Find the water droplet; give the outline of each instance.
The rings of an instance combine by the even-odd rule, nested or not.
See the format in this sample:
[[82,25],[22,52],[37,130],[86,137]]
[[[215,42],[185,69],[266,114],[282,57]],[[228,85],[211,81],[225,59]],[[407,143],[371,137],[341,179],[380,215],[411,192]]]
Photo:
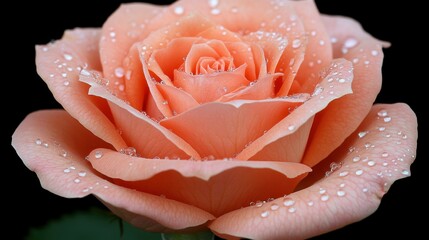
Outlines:
[[42,144],[42,140],[38,138],[38,139],[35,140],[35,142],[37,145],[41,145]]
[[208,3],[209,1],[209,6],[213,8],[215,7],[219,4],[219,0],[209,0]]
[[68,167],[72,170],[73,170],[77,169],[73,166]]
[[270,207],[271,210],[274,211],[278,210],[279,208],[280,207],[276,204],[272,204]]
[[85,171],[81,171],[77,174],[81,177],[85,177],[87,173]]
[[64,78],[68,77],[67,76],[67,73],[63,73],[60,75]]
[[75,179],[74,180],[75,183],[80,183],[82,181],[78,178],[77,178]]
[[344,47],[347,48],[351,48],[355,47],[358,43],[358,41],[354,38],[351,38],[347,39],[344,43]]
[[115,69],[114,72],[116,77],[118,78],[122,78],[124,76],[125,72],[123,68],[121,67],[119,67]]
[[102,187],[105,189],[110,188],[106,185]]
[[65,60],[70,61],[74,58],[69,54],[64,54],[63,56]]
[[323,195],[320,197],[321,201],[325,201],[329,200],[329,195],[323,194],[325,195]]
[[344,171],[340,173],[339,174],[340,177],[344,177],[348,175],[350,173],[348,171]]
[[384,152],[383,154],[382,152],[382,157],[388,157],[390,155],[386,152]]
[[312,96],[316,96],[322,93],[324,89],[323,87],[319,86],[317,86],[314,91],[312,95]]
[[219,15],[220,13],[220,9],[215,8],[211,10],[211,14],[214,15]]
[[320,40],[319,43],[322,47],[323,46],[325,45],[325,41],[324,40]]
[[65,86],[69,86],[70,84],[70,82],[68,81],[64,81],[63,84]]
[[409,137],[407,135],[403,135],[402,138],[403,139],[407,139]]
[[372,56],[376,56],[380,53],[376,50],[372,50],[371,53]]
[[289,131],[291,131],[295,130],[296,127],[294,125],[290,125],[288,128]]
[[340,184],[340,188],[341,188],[345,187],[345,183],[341,183],[343,184]]
[[346,195],[346,192],[341,190],[340,190],[338,191],[337,192],[337,196],[342,197]]
[[385,127],[379,127],[378,129],[380,132],[385,131]]
[[82,75],[87,76],[91,76],[91,73],[88,71],[84,69],[82,69],[80,73]]
[[301,40],[299,39],[294,39],[296,40],[293,40],[292,45],[293,49],[294,47],[295,49],[300,47],[301,45]]
[[46,142],[43,142],[42,145],[46,148],[50,147],[48,146],[50,145]]
[[366,136],[368,132],[369,131],[363,131],[358,133],[359,138],[362,138]]
[[112,30],[109,34],[109,35],[111,38],[115,38],[116,37],[116,33],[113,31]]
[[386,110],[381,110],[376,114],[381,117],[386,117],[388,113],[387,112]]
[[356,171],[355,174],[359,176],[363,174],[363,170],[360,169]]
[[103,155],[104,154],[100,151],[96,151],[94,156],[96,159],[100,159]]
[[68,155],[68,152],[64,150],[62,150],[60,154],[60,156],[64,157],[65,159]]
[[307,201],[307,205],[311,207],[315,204],[314,203],[313,201],[309,201],[308,203]]
[[269,215],[269,211],[265,211],[261,213],[261,217],[264,218],[268,217]]
[[322,194],[326,193],[326,189],[322,188],[320,188],[319,191],[320,194]]
[[125,154],[131,156],[137,156],[137,150],[133,147],[126,147],[128,148],[124,148],[119,151],[121,154]]
[[365,193],[369,192],[368,191],[368,188],[364,188],[361,190]]
[[65,173],[70,173],[71,171],[71,169],[69,168],[67,168],[62,171]]
[[86,188],[81,191],[85,193],[89,191],[89,188]]
[[388,123],[389,122],[393,119],[390,117],[386,117],[382,120],[384,120],[384,122]]
[[288,209],[288,212],[291,213],[295,213],[296,212],[296,208],[292,207]]
[[258,201],[255,203],[255,207],[259,207],[258,208],[263,206],[264,204],[264,202],[262,201]]
[[174,13],[178,15],[182,15],[184,12],[184,8],[181,6],[176,6],[174,9]]
[[164,105],[168,105],[168,101],[166,100],[165,100],[161,103]]
[[407,170],[402,170],[401,173],[406,176],[410,176],[410,172]]
[[384,167],[388,166],[388,164],[389,163],[385,162],[382,164]]
[[341,78],[337,81],[340,83],[345,83],[347,81],[343,78]]
[[351,160],[354,162],[359,162],[360,161],[360,157],[358,156],[355,157]]
[[369,160],[368,164],[367,162],[368,166],[372,167],[376,165],[376,162],[371,160],[370,162]]
[[292,198],[286,197],[285,199],[284,197],[283,205],[287,207],[292,206],[296,203],[295,202]]

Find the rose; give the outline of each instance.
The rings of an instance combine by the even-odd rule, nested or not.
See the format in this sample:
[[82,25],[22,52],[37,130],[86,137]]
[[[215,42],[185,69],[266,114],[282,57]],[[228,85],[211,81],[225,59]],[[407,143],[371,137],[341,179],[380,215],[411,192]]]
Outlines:
[[[14,145],[26,165],[37,173],[45,189],[66,197],[80,197],[93,193],[115,213],[141,228],[156,231],[192,231],[209,228],[222,237],[235,236],[260,239],[305,238],[333,229],[365,217],[380,203],[374,196],[381,196],[395,179],[408,175],[416,139],[415,120],[411,111],[404,105],[371,106],[380,87],[382,54],[381,43],[368,35],[353,21],[338,17],[320,17],[312,1],[256,1],[251,4],[238,1],[181,1],[169,7],[159,7],[141,4],[124,5],[107,21],[102,30],[90,29],[77,29],[66,33],[61,41],[37,49],[37,69],[66,111],[45,111],[32,114],[20,126],[13,137]],[[303,180],[296,191],[295,187],[310,169],[314,171]],[[328,169],[328,177],[312,185]],[[84,161],[86,154],[90,162]]]

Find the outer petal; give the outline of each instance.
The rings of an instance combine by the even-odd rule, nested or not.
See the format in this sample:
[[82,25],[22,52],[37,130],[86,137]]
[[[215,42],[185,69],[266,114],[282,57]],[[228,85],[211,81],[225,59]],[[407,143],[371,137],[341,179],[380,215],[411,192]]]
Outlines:
[[[244,208],[227,214],[215,220],[209,227],[221,237],[241,237],[253,239],[304,239],[330,231],[364,218],[374,212],[380,203],[381,198],[395,180],[406,177],[410,175],[409,168],[414,159],[417,136],[417,125],[414,113],[405,104],[396,104],[394,105],[376,105],[356,133],[351,136],[329,159],[329,161],[342,162],[342,168],[332,173],[312,186],[292,194],[285,198],[278,199],[259,208],[253,207]],[[364,137],[358,132],[369,131]],[[385,114],[383,110],[387,111],[387,116],[379,116]],[[380,127],[384,127],[386,129],[380,132]],[[279,207],[272,208],[275,203]],[[392,135],[386,139],[386,134]],[[350,146],[354,151],[350,152]],[[371,146],[367,147],[369,141]],[[386,118],[391,120],[386,122]]]
[[326,76],[321,76],[322,80],[310,99],[277,124],[265,134],[254,142],[240,153],[236,158],[243,159],[253,159],[257,160],[273,158],[278,161],[286,161],[299,162],[302,158],[307,143],[309,131],[314,115],[323,110],[332,102],[337,99],[341,98],[345,95],[352,93],[351,86],[353,77],[352,72],[352,67],[351,63],[343,59],[338,59],[333,61],[330,68],[326,70]]
[[[369,111],[381,87],[381,67],[383,58],[383,54],[381,48],[381,42],[375,39],[364,31],[358,23],[352,20],[341,17],[324,17],[323,19],[330,35],[336,38],[338,42],[334,45],[334,58],[343,57],[353,62],[354,66],[353,94],[343,98],[329,106],[322,114],[319,114],[315,120],[315,126],[312,130],[311,137],[308,148],[304,157],[303,163],[313,166],[323,159],[342,143],[346,137],[350,135],[359,125]],[[347,53],[343,54],[342,49],[346,47]]]
[[82,81],[92,86],[89,91],[89,94],[103,98],[110,102],[113,117],[117,126],[122,132],[122,136],[126,141],[129,146],[136,148],[141,155],[147,157],[160,157],[158,156],[186,158],[192,157],[198,159],[199,155],[192,147],[177,136],[153,121],[149,117],[133,108],[125,102],[111,94],[104,85],[97,83],[98,79],[93,77],[97,73],[88,73],[89,76],[81,75],[81,81]]
[[85,67],[92,69],[100,69],[100,63],[97,52],[99,37],[99,31],[95,29],[77,29],[70,31],[66,31],[62,40],[46,46],[40,46],[36,47],[36,60],[37,70],[40,76],[44,79],[55,98],[71,115],[92,132],[103,140],[112,144],[115,148],[120,149],[126,145],[107,116],[110,115],[106,102],[96,98],[88,96],[88,86],[78,81],[80,70]]
[[[296,185],[311,169],[302,164],[294,163],[264,162],[250,162],[221,160],[207,161],[163,160],[146,159],[129,156],[105,149],[96,149],[89,156],[92,165],[96,170],[109,177],[115,179],[116,184],[157,195],[163,195],[169,198],[192,205],[218,216],[241,207],[247,206],[250,202],[274,196],[282,196],[292,191]],[[100,153],[104,153],[101,158],[96,158]],[[266,187],[275,184],[276,188]]]
[[95,171],[85,159],[86,154],[96,147],[107,147],[105,143],[90,133],[64,111],[56,110],[36,112],[30,115],[22,122],[13,135],[12,144],[29,169],[36,172],[44,188],[61,196],[71,198],[83,197],[89,194],[93,194],[109,207],[115,213],[136,226],[147,230],[158,231],[167,231],[198,227],[213,219],[212,215],[195,207],[153,195],[128,189],[112,184],[108,179],[104,179]]
[[166,119],[160,122],[161,125],[169,129],[189,143],[203,157],[212,157],[220,159],[236,156],[247,145],[262,135],[263,133],[289,114],[289,109],[302,105],[303,99],[274,99],[272,100],[250,101],[239,100],[227,103],[214,102],[205,104],[176,116],[171,118]]

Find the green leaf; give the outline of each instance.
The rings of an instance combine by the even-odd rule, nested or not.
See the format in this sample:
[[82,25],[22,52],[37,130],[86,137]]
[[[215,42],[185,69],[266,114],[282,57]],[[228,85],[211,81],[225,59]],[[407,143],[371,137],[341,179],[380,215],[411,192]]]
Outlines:
[[171,233],[169,234],[163,233],[162,235],[162,239],[165,240],[214,240],[214,234],[211,232],[197,232],[199,233],[185,234],[176,234]]
[[123,234],[121,234],[120,219],[109,212],[98,209],[92,209],[88,211],[82,211],[62,216],[60,219],[52,221],[40,228],[31,229],[26,239],[27,240],[95,240],[99,239],[108,240],[161,240],[162,238],[160,233],[151,233],[145,232],[125,222],[122,223]]

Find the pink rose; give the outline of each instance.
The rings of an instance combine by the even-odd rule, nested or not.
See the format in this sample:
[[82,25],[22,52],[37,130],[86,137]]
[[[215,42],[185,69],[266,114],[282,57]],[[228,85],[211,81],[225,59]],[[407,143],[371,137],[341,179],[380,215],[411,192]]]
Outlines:
[[265,1],[221,1],[181,0],[170,6],[158,6],[146,4],[124,4],[107,20],[102,29],[78,29],[67,31],[62,39],[46,46],[37,46],[37,70],[65,110],[48,110],[30,114],[17,129],[13,137],[13,145],[28,168],[36,172],[44,188],[63,197],[80,197],[93,194],[118,216],[144,230],[164,232],[189,232],[207,229],[224,238],[279,239],[307,238],[338,228],[366,217],[378,207],[381,197],[395,180],[410,175],[409,167],[414,159],[417,133],[415,114],[404,104],[371,106],[381,87],[382,42],[370,36],[353,20],[342,17],[320,16],[313,1]]

